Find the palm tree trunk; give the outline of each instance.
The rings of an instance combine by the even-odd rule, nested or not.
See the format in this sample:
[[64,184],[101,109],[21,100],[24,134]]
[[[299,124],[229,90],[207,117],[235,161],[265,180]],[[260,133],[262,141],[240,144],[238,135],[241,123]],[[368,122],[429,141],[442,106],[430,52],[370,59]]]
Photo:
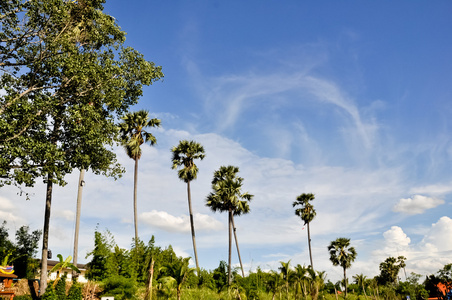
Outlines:
[[236,233],[236,229],[234,221],[234,218],[232,214],[232,224],[234,236],[237,250],[239,260],[242,272],[242,277],[245,278],[244,270],[243,266],[239,249],[238,241]]
[[364,280],[362,280],[362,286],[364,294],[366,299],[368,299],[367,296],[364,284]]
[[187,181],[187,188],[188,200],[189,212],[191,228],[192,239],[194,252],[196,265],[198,276],[200,275],[200,271],[199,266],[197,252],[195,235],[194,220],[192,211],[191,198],[190,181]]
[[311,243],[310,230],[310,224],[308,221],[307,225],[308,241],[309,253],[310,257],[310,261],[312,270],[314,270],[313,263],[311,247]]
[[[78,254],[78,240],[79,236],[80,218],[81,208],[82,194],[84,183],[84,181],[85,169],[81,169],[80,172],[78,184],[77,204],[76,213],[76,222],[75,229],[74,242],[73,263],[74,266],[77,266]],[[76,272],[74,271],[73,271],[71,276],[75,276]]]
[[134,180],[134,196],[133,200],[134,218],[135,238],[135,248],[137,251],[138,247],[138,234],[137,215],[137,190],[138,170],[138,158],[135,158]]
[[344,283],[345,289],[344,298],[348,297],[347,296],[347,280],[346,273],[346,269],[344,266],[343,270],[344,274]]
[[232,233],[231,226],[232,228],[232,209],[233,208],[229,207],[228,218],[229,216],[228,225],[229,244],[228,261],[228,286],[232,285],[231,284],[232,279],[231,268],[231,259]]
[[49,232],[49,228],[51,208],[52,193],[53,185],[53,177],[50,173],[47,177],[46,201],[45,206],[45,215],[43,231],[43,244],[42,249],[41,268],[40,285],[41,283],[40,290],[40,297],[44,294],[47,287],[47,266],[48,248]]

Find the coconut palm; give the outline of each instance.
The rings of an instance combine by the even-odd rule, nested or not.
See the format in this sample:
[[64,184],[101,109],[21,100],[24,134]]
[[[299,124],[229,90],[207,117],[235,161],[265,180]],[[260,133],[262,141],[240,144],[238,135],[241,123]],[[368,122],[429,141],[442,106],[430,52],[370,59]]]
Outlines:
[[188,267],[189,263],[189,258],[184,258],[182,260],[161,268],[160,267],[160,271],[165,273],[168,275],[160,279],[160,282],[169,287],[174,285],[176,288],[177,296],[177,300],[181,300],[181,289],[183,284],[190,275],[195,269]]
[[314,218],[316,216],[316,212],[312,204],[308,203],[316,198],[314,196],[312,193],[307,194],[303,193],[297,197],[296,201],[293,202],[293,207],[300,206],[302,207],[295,209],[295,214],[301,218],[305,225],[307,225],[308,243],[309,252],[310,258],[311,268],[314,269],[312,255],[311,246],[310,227],[310,223]]
[[196,266],[199,275],[199,266],[196,245],[194,222],[192,208],[191,203],[191,199],[190,182],[197,178],[198,168],[194,161],[196,159],[202,160],[205,156],[203,146],[195,141],[190,141],[184,140],[179,142],[179,145],[172,148],[173,157],[172,158],[172,169],[176,169],[182,167],[178,171],[178,175],[180,179],[187,183],[187,189],[188,201],[190,220],[192,239],[195,258]]
[[311,298],[312,300],[316,300],[318,299],[319,291],[323,288],[326,276],[325,272],[323,271],[320,272],[316,271],[309,267],[308,270],[308,276],[310,284],[310,292]]
[[330,245],[328,246],[328,250],[330,254],[330,260],[334,266],[341,266],[343,269],[345,289],[345,297],[347,297],[347,284],[346,269],[350,268],[352,263],[355,259],[357,255],[356,251],[354,247],[350,247],[350,239],[341,237],[343,238],[338,238],[334,241],[331,241]]
[[133,199],[134,215],[135,239],[135,244],[138,245],[137,207],[137,191],[138,169],[138,162],[141,157],[142,151],[140,146],[144,143],[149,143],[153,146],[156,142],[156,138],[151,133],[146,131],[146,128],[153,127],[160,127],[161,122],[158,118],[149,119],[149,112],[145,110],[140,110],[140,111],[128,113],[122,118],[123,122],[119,124],[120,132],[124,148],[125,148],[127,155],[135,161],[134,174],[134,195]]
[[228,217],[229,248],[228,257],[228,285],[230,285],[232,276],[231,269],[231,256],[232,232],[233,214],[239,215],[249,211],[249,207],[248,203],[254,196],[246,192],[243,194],[241,190],[244,179],[238,176],[239,168],[234,166],[222,166],[219,170],[214,172],[214,176],[212,182],[212,192],[207,197],[206,202],[206,206],[210,207],[212,211],[216,212],[217,211],[221,212],[228,211]]
[[367,277],[361,273],[362,274],[358,274],[354,276],[353,277],[353,278],[358,286],[362,287],[362,289],[366,299],[367,299],[367,296],[365,286],[366,281]]
[[295,269],[292,276],[294,281],[295,289],[295,299],[298,299],[298,295],[303,293],[304,297],[307,297],[307,290],[306,286],[308,278],[307,276],[308,268],[299,264],[298,263],[296,267],[295,265]]
[[282,277],[285,282],[286,291],[287,299],[289,299],[289,279],[291,276],[292,272],[290,269],[290,259],[287,263],[282,261],[280,261],[281,265],[279,268],[279,269],[281,272]]

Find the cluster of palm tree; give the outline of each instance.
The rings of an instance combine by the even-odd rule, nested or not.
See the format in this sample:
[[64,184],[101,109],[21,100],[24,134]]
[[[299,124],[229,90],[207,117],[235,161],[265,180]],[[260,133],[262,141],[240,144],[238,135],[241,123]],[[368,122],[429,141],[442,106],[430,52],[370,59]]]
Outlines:
[[[249,203],[254,196],[246,192],[242,192],[243,178],[238,176],[239,168],[235,166],[222,166],[213,174],[212,191],[206,198],[206,204],[213,212],[228,212],[228,234],[229,238],[228,259],[228,286],[232,281],[231,263],[232,241],[233,232],[243,278],[245,275],[240,255],[234,220],[234,216],[239,216],[250,211]],[[137,194],[138,162],[141,157],[141,145],[148,143],[153,146],[157,141],[155,137],[146,128],[160,126],[161,120],[154,118],[150,119],[148,111],[142,110],[137,112],[132,112],[125,115],[119,127],[124,147],[129,157],[135,161],[134,176],[134,190],[133,203],[134,213],[135,243],[139,242],[137,219]],[[172,148],[172,168],[178,170],[178,177],[187,184],[188,204],[193,248],[197,272],[200,271],[196,245],[195,230],[191,199],[191,191],[190,182],[197,178],[198,168],[195,162],[196,158],[202,160],[205,156],[203,145],[193,141],[184,140]],[[292,206],[296,207],[295,212],[307,227],[310,267],[298,270],[310,275],[312,280],[317,280],[318,276],[314,269],[311,246],[310,224],[316,216],[316,211],[311,203],[316,197],[311,193],[303,193],[297,197]],[[350,239],[344,238],[338,238],[327,247],[330,254],[330,259],[334,266],[339,266],[343,267],[346,297],[347,291],[346,269],[350,268],[351,264],[356,257],[356,250],[350,246]],[[287,295],[289,286],[289,260],[286,264],[282,263],[281,269],[285,283]],[[319,285],[316,289],[318,294]]]
[[[229,246],[228,282],[230,285],[232,280],[231,263],[232,231],[234,236],[241,268],[243,277],[245,276],[243,266],[240,255],[234,220],[234,216],[238,216],[248,213],[250,210],[248,203],[254,196],[241,190],[243,182],[243,178],[238,176],[239,168],[234,166],[221,166],[219,170],[215,171],[212,182],[212,191],[207,197],[206,204],[213,212],[228,212]],[[134,179],[134,195],[133,199],[135,236],[135,243],[139,241],[138,235],[137,214],[137,195],[138,161],[141,156],[141,145],[145,143],[156,144],[156,138],[145,129],[149,127],[156,127],[160,126],[161,120],[154,118],[149,120],[149,113],[144,110],[140,111],[126,114],[120,126],[120,133],[122,137],[123,145],[129,157],[135,160]],[[191,191],[190,182],[197,178],[198,168],[194,161],[198,159],[202,160],[205,156],[203,146],[195,141],[191,141],[183,140],[176,146],[171,149],[172,153],[172,169],[178,169],[178,177],[187,184],[187,189],[189,214],[194,255],[198,274],[200,269],[197,252],[194,221],[191,200]]]
[[[330,260],[334,266],[341,266],[343,269],[345,289],[345,296],[347,296],[347,282],[346,269],[350,268],[352,263],[356,258],[357,254],[355,248],[350,246],[350,239],[341,237],[330,243],[328,249],[330,256]],[[314,194],[310,193],[304,193],[299,195],[293,203],[293,207],[301,206],[295,210],[295,214],[301,218],[301,219],[307,227],[308,243],[310,262],[310,269],[314,271],[313,265],[312,252],[311,247],[310,224],[316,216],[316,212],[313,206],[310,202],[314,200],[315,198]]]
[[284,291],[287,299],[306,299],[309,294],[312,300],[317,300],[320,292],[325,285],[326,275],[324,271],[320,272],[313,269],[309,266],[308,267],[297,264],[293,270],[290,266],[290,260],[287,262],[280,261],[279,272],[275,271],[270,271],[271,277],[267,282],[269,291],[271,291],[273,300],[278,293],[281,295]]

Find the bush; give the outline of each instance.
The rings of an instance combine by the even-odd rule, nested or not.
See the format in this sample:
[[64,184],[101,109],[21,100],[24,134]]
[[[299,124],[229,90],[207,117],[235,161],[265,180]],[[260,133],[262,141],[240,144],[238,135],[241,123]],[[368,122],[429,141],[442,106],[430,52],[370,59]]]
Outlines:
[[103,289],[102,296],[113,296],[117,300],[127,300],[136,299],[136,293],[137,289],[135,281],[131,278],[126,278],[122,276],[113,276],[108,278],[103,281]]
[[15,296],[14,299],[17,300],[33,300],[32,296],[28,295],[21,295],[19,296]]
[[82,292],[82,288],[80,284],[78,282],[74,281],[68,292],[67,298],[65,299],[70,300],[82,300],[83,298]]

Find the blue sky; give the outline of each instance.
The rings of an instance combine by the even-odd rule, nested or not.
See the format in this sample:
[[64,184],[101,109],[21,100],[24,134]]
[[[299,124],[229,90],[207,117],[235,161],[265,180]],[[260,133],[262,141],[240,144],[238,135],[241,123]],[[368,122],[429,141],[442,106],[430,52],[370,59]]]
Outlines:
[[[238,236],[245,269],[277,269],[280,261],[290,260],[292,264],[309,264],[306,232],[291,205],[300,193],[314,193],[317,216],[311,224],[314,267],[326,271],[331,281],[339,280],[342,271],[330,264],[326,247],[336,237],[348,237],[359,254],[348,274],[363,273],[369,277],[377,276],[379,263],[389,256],[406,255],[408,273],[431,274],[452,261],[452,187],[451,90],[452,70],[451,3],[447,1],[316,1],[170,1],[115,1],[106,2],[105,11],[115,17],[127,36],[126,44],[142,52],[146,58],[163,67],[164,80],[144,89],[144,95],[135,109],[147,109],[162,121],[162,128],[153,131],[159,143],[154,147],[145,146],[139,169],[139,235],[147,242],[153,233],[159,246],[173,245],[179,255],[192,256],[185,185],[170,168],[171,148],[183,139],[196,140],[205,146],[206,158],[198,164],[200,173],[192,188],[200,266],[209,269],[215,268],[221,260],[227,260],[227,215],[213,214],[205,205],[213,172],[222,165],[237,165],[244,180],[244,189],[255,195],[250,214],[237,218]],[[110,230],[121,247],[129,247],[133,234],[132,188],[134,163],[118,148],[117,156],[128,172],[118,181],[88,174],[83,194],[81,236],[79,261],[86,261],[85,254],[93,248],[94,227]],[[68,177],[68,185],[55,191],[52,211],[50,249],[67,257],[72,251],[77,174]],[[28,223],[34,230],[43,226],[44,186],[37,185],[30,202],[19,196],[16,190],[2,188],[0,216],[7,220],[12,230]]]

